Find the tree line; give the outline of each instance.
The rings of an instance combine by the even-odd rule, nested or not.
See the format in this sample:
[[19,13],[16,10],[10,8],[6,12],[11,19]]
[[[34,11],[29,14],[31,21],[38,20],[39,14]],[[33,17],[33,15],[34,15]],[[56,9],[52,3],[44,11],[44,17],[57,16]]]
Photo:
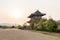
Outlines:
[[47,19],[45,18],[41,18],[41,19],[37,21],[37,23],[38,24],[35,24],[33,27],[33,23],[36,23],[36,22],[35,20],[33,20],[31,21],[31,25],[27,26],[28,25],[23,25],[23,26],[19,28],[21,29],[27,29],[32,30],[43,31],[56,32],[60,33],[60,20],[56,21],[51,18]]

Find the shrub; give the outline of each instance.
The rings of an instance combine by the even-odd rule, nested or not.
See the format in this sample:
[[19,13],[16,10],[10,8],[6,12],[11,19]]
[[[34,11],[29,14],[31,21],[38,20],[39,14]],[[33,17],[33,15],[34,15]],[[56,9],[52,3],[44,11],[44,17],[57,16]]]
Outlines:
[[16,26],[19,28],[17,29],[22,29],[22,26],[20,25]]
[[10,27],[13,28],[15,28],[15,26]]
[[60,29],[57,29],[56,32],[59,33],[60,33]]

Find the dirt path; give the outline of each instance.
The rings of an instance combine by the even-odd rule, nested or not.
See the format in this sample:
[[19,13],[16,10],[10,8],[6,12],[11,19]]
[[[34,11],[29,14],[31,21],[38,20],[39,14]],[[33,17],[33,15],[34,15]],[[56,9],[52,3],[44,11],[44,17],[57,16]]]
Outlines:
[[51,36],[47,35],[34,32],[27,31],[23,30],[15,29],[0,29],[0,40],[60,40],[60,38],[58,37]]

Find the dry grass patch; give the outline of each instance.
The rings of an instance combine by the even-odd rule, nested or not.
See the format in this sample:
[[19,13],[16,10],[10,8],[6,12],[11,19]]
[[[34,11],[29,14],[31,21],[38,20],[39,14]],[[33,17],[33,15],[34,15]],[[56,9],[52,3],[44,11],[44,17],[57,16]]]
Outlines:
[[43,31],[37,31],[33,30],[33,32],[36,32],[44,34],[49,35],[60,37],[60,33],[49,32]]

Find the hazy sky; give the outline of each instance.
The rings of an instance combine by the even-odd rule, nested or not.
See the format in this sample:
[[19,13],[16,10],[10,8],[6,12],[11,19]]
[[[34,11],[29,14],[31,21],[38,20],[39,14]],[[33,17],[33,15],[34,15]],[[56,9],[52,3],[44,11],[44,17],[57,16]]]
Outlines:
[[[50,15],[54,20],[59,20],[60,18],[60,0],[0,0],[0,23],[11,23],[15,24],[13,23],[21,24],[25,23],[28,19],[27,17],[32,13],[36,11],[37,9],[43,13],[46,13],[46,16],[44,17],[49,18]],[[17,16],[19,12],[20,15],[20,18],[16,18],[13,16],[11,16],[15,13]]]

